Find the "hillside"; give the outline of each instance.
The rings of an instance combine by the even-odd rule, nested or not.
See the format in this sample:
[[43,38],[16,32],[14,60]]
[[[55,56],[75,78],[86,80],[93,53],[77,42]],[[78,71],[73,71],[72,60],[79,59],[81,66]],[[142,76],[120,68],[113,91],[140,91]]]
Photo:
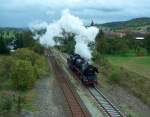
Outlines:
[[122,29],[126,28],[133,29],[139,29],[137,30],[144,29],[150,31],[150,18],[146,17],[142,17],[144,18],[140,18],[132,19],[127,21],[113,22],[101,24],[97,24],[98,27],[102,27],[100,26],[114,29]]

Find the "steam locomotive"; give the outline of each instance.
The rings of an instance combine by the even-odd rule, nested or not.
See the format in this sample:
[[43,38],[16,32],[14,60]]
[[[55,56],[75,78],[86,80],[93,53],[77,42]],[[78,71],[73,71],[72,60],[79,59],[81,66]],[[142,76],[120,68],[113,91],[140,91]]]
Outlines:
[[70,69],[76,74],[83,84],[87,86],[88,85],[93,85],[97,84],[97,77],[96,73],[98,73],[98,69],[94,66],[90,64],[83,58],[78,54],[72,54],[67,58],[67,62]]

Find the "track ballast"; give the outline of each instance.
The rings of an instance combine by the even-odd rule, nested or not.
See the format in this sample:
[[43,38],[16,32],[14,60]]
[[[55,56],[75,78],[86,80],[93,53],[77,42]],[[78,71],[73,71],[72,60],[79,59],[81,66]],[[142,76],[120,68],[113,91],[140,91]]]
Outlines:
[[96,101],[100,106],[106,115],[110,117],[126,117],[119,111],[120,110],[116,108],[103,94],[97,87],[89,87],[88,89],[89,91]]

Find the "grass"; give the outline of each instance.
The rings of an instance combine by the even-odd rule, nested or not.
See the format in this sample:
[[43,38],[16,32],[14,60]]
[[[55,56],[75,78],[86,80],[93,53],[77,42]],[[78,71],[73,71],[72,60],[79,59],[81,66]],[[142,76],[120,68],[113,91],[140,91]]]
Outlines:
[[145,77],[150,78],[150,56],[138,57],[129,57],[113,56],[109,56],[107,57],[109,61],[112,65],[113,65],[117,66],[122,67],[132,72],[134,72]]
[[[4,116],[8,117],[9,114],[9,117],[18,117],[19,115],[18,111],[17,113],[17,109],[18,105],[17,107],[18,101],[17,103],[18,97],[19,94],[20,96],[22,101],[21,102],[21,109],[24,109],[28,111],[36,111],[36,109],[33,105],[33,101],[35,100],[37,95],[35,91],[36,90],[30,90],[26,92],[23,92],[19,93],[12,90],[4,90],[0,91],[0,117],[2,116],[6,117]],[[8,108],[9,106],[10,110],[7,110],[6,107]]]
[[25,103],[21,106],[25,109],[31,111],[36,111],[36,110],[33,105],[33,101],[36,99],[37,95],[36,91],[32,89],[33,90],[30,90],[23,94],[23,95],[25,98]]
[[150,91],[149,93],[150,87],[150,56],[138,57],[129,57],[113,56],[109,56],[107,57],[112,66],[112,72],[109,79],[113,81],[118,81],[114,83],[116,83],[123,87],[124,87],[133,94],[138,97],[144,102],[148,105],[150,105]]

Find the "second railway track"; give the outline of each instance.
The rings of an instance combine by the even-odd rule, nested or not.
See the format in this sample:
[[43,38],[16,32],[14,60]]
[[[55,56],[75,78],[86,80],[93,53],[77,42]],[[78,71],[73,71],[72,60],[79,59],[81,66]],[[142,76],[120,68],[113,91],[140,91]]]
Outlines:
[[[119,109],[112,104],[110,100],[109,102],[109,99],[106,97],[105,96],[96,86],[92,87],[87,88],[90,93],[92,96],[94,98],[101,109],[100,110],[105,113],[103,114],[106,115],[108,117],[126,117],[124,114],[119,111]],[[58,71],[61,72],[57,74],[63,74],[62,71]],[[56,67],[58,65],[55,64],[54,66]]]
[[65,96],[68,103],[68,105],[72,114],[73,117],[89,117],[90,115],[84,110],[83,109],[77,98],[74,93],[71,86],[70,85],[69,81],[67,80],[67,76],[63,70],[58,64],[58,62],[55,57],[55,53],[54,55],[52,51],[48,51],[48,55],[53,69],[53,73],[54,71],[55,76],[59,82],[63,91],[64,95]]

